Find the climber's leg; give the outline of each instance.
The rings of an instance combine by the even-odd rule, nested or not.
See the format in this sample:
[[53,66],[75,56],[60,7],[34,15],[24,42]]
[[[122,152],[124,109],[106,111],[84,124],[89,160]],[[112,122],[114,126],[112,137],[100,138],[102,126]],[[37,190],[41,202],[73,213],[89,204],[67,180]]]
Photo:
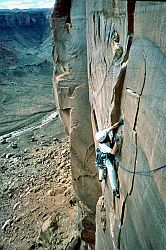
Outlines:
[[110,159],[107,158],[106,160],[106,164],[108,175],[111,185],[111,186],[113,190],[118,188],[118,184],[116,174],[116,172],[113,165],[110,160]]
[[116,172],[114,167],[109,158],[107,158],[106,161],[107,172],[109,179],[113,192],[114,195],[119,198],[118,183]]
[[104,168],[99,168],[99,181],[102,182],[104,178],[105,180],[106,176],[106,167],[102,167]]

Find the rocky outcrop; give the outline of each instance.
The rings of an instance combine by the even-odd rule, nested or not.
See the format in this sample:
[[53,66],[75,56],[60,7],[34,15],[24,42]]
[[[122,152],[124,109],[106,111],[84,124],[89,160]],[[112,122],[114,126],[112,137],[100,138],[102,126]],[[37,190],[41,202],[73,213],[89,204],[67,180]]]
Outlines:
[[[165,193],[165,168],[160,168],[166,161],[164,150],[165,146],[166,102],[164,97],[165,85],[165,79],[164,68],[166,63],[165,50],[165,14],[166,4],[161,2],[125,1],[93,1],[73,1],[67,10],[60,11],[60,7],[63,7],[63,1],[57,1],[53,15],[54,52],[55,68],[54,87],[62,118],[70,136],[72,165],[74,186],[78,195],[82,202],[95,211],[94,206],[97,196],[93,199],[97,185],[94,180],[95,173],[94,161],[90,160],[95,156],[92,147],[91,126],[94,133],[110,123],[116,122],[121,114],[125,117],[125,123],[121,132],[123,136],[123,143],[121,153],[116,157],[120,164],[118,172],[121,200],[113,199],[109,179],[102,183],[102,196],[97,203],[96,218],[96,241],[95,250],[125,249],[129,250],[138,249],[164,249],[166,241],[165,234],[165,208],[166,204]],[[91,109],[91,122],[90,117],[89,104]],[[88,100],[88,84],[89,86],[89,103]],[[157,172],[152,170],[158,168]]]

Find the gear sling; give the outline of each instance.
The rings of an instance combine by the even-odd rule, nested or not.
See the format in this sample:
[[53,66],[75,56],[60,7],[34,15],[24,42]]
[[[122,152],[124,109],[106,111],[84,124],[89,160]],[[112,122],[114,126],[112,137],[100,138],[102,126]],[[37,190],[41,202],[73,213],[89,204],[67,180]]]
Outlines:
[[104,178],[106,178],[107,171],[108,173],[109,179],[113,188],[117,188],[117,182],[116,169],[116,163],[114,155],[112,155],[109,153],[104,153],[99,149],[101,148],[97,148],[96,151],[96,167],[98,168],[99,172],[99,179],[100,183]]

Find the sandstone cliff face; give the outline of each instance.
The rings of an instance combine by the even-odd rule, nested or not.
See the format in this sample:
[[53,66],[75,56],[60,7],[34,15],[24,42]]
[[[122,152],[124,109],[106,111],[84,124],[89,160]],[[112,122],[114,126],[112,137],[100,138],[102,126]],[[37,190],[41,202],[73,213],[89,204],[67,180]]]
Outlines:
[[80,208],[83,213],[81,217],[83,229],[82,232],[82,239],[92,245],[95,243],[95,209],[96,203],[100,194],[100,187],[97,178],[97,172],[94,165],[95,160],[94,149],[94,145],[90,117],[89,95],[88,86],[87,63],[86,29],[86,10],[85,1],[72,0],[72,6],[70,1],[66,2],[61,0],[56,2],[52,17],[53,41],[53,56],[55,64],[54,71],[54,89],[61,116],[67,131],[70,136],[71,162],[72,166],[73,184],[76,192],[79,198],[83,203],[83,207]]
[[[121,151],[117,158],[121,166],[126,168],[128,172],[119,167],[118,173],[121,195],[120,200],[115,200],[112,196],[112,191],[108,180],[102,184],[102,197],[98,200],[96,212],[96,241],[95,250],[125,249],[129,250],[138,249],[164,249],[166,242],[166,226],[165,212],[166,200],[165,193],[166,189],[165,180],[165,168],[151,174],[147,171],[164,165],[166,161],[165,153],[166,105],[164,94],[166,89],[164,69],[166,65],[165,44],[166,4],[161,2],[123,1],[108,1],[104,0],[98,1],[73,1],[66,14],[58,15],[57,10],[64,1],[57,1],[53,15],[53,24],[55,47],[54,46],[55,72],[54,86],[61,114],[71,138],[71,153],[73,172],[73,180],[76,191],[82,202],[95,211],[94,207],[97,197],[92,198],[98,186],[93,177],[96,173],[94,163],[87,153],[91,152],[94,158],[94,151],[88,151],[93,141],[91,134],[91,125],[94,134],[97,130],[103,129],[105,125],[116,122],[121,113],[125,119],[125,124],[119,132],[123,134],[123,143]],[[91,122],[90,119],[89,102],[91,108]],[[89,101],[88,103],[88,84],[89,86]],[[86,165],[82,164],[86,158]]]

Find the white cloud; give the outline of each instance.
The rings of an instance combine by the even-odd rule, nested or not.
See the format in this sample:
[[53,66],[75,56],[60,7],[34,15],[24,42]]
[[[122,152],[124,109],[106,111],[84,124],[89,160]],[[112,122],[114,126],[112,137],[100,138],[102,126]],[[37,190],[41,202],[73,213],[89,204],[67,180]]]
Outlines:
[[7,0],[0,0],[0,9],[11,9],[16,8],[20,9],[35,8],[52,8],[54,6],[55,0],[27,0],[23,1],[19,0],[15,1]]

